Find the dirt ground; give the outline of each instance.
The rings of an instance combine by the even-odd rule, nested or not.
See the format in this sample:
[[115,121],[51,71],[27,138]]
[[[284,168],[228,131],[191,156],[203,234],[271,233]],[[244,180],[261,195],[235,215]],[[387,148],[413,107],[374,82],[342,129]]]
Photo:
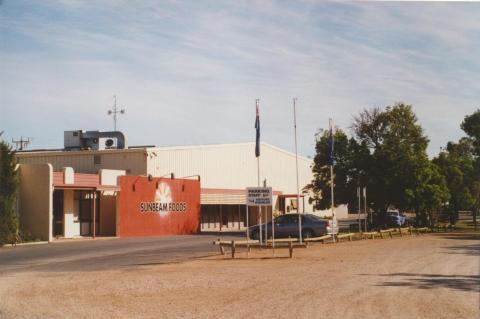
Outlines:
[[288,318],[480,318],[480,236],[471,234],[433,234],[401,238],[368,240],[323,245],[318,244],[307,249],[296,249],[294,259],[287,258],[288,250],[278,250],[274,259],[271,250],[251,253],[249,260],[243,252],[234,260],[221,256],[209,257],[180,263],[154,264],[107,271],[65,272],[61,270],[10,273],[0,276],[0,318]]

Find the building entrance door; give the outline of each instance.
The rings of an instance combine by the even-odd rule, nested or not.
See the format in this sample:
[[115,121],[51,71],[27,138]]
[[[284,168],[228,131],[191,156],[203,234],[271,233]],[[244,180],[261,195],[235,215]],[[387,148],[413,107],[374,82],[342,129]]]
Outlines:
[[53,195],[53,223],[52,228],[53,234],[51,234],[55,237],[62,236],[64,236],[64,232],[63,234],[64,228],[64,191],[62,190],[54,190]]

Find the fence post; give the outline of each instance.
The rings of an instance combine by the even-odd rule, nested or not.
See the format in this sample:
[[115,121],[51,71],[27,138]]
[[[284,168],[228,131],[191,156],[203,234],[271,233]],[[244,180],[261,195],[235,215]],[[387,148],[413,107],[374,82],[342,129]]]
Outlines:
[[293,256],[293,244],[290,240],[289,245],[289,257],[292,258]]
[[232,259],[236,258],[235,257],[235,248],[236,250],[235,246],[235,242],[233,239],[231,242],[231,247]]

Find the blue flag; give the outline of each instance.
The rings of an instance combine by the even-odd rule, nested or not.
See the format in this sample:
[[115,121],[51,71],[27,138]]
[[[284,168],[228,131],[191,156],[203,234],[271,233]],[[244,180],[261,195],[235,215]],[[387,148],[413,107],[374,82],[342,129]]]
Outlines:
[[256,136],[255,155],[257,157],[261,156],[260,155],[260,125],[259,112],[259,108],[257,103],[256,108],[256,117],[255,122]]

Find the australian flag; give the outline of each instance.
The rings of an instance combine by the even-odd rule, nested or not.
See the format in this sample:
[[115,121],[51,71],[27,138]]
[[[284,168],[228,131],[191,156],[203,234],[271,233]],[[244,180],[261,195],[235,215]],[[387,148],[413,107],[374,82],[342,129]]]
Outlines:
[[333,125],[330,125],[329,136],[329,141],[328,145],[329,149],[328,154],[328,164],[329,166],[333,166],[334,164],[334,140],[333,129]]
[[260,155],[260,126],[259,111],[259,107],[257,102],[256,109],[256,117],[255,122],[256,136],[255,155],[258,158]]

